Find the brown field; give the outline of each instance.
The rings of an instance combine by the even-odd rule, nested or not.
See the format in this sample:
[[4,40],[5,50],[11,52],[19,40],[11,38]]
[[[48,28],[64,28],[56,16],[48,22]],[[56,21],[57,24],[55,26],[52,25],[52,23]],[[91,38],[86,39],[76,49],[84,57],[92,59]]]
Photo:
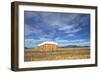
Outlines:
[[38,61],[53,60],[70,60],[75,59],[73,60],[78,59],[86,59],[90,58],[90,49],[88,48],[59,48],[55,46],[54,45],[54,49],[53,47],[49,45],[50,46],[46,45],[48,46],[42,46],[42,49],[41,46],[37,48],[29,49],[25,49],[24,52],[24,61]]

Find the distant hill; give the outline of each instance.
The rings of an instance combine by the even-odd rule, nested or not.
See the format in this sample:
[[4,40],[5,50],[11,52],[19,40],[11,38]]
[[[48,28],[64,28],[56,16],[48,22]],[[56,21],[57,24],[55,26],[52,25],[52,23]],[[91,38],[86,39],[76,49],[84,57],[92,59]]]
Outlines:
[[72,45],[66,45],[68,46],[63,46],[59,48],[85,48],[86,47],[87,48],[91,46],[84,46]]

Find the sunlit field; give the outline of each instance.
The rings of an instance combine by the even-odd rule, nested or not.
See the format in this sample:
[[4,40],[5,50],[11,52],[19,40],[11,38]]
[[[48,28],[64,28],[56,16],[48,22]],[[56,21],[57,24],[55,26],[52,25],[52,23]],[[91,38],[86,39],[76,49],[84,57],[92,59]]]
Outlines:
[[54,60],[68,60],[83,59],[89,59],[90,57],[90,48],[82,47],[84,48],[78,48],[80,47],[76,48],[77,47],[73,48],[58,48],[56,47],[54,48],[50,46],[45,46],[47,47],[44,47],[40,48],[42,47],[34,48],[29,48],[28,50],[28,48],[24,50],[24,61],[39,61]]

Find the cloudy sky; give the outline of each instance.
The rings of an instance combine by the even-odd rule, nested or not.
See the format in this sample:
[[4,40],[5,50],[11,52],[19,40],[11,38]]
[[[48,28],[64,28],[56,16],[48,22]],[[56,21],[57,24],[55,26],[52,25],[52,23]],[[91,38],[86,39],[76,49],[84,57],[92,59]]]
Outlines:
[[45,41],[54,41],[58,43],[60,45],[58,46],[74,45],[89,46],[90,44],[90,16],[89,14],[77,13],[69,13],[53,12],[47,12],[31,11],[24,11],[24,43],[25,47],[26,47],[30,48],[35,47],[39,44]]

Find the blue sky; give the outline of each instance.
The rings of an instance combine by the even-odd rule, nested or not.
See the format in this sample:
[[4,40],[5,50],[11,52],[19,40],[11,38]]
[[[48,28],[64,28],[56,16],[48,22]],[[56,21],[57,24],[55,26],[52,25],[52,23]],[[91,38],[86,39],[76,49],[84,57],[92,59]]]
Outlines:
[[45,41],[54,41],[58,43],[60,45],[58,46],[74,45],[89,46],[90,44],[90,14],[76,13],[69,13],[53,12],[44,12],[40,11],[42,12],[36,11],[24,11],[24,43],[25,47],[26,47],[30,48],[35,47],[39,44]]

